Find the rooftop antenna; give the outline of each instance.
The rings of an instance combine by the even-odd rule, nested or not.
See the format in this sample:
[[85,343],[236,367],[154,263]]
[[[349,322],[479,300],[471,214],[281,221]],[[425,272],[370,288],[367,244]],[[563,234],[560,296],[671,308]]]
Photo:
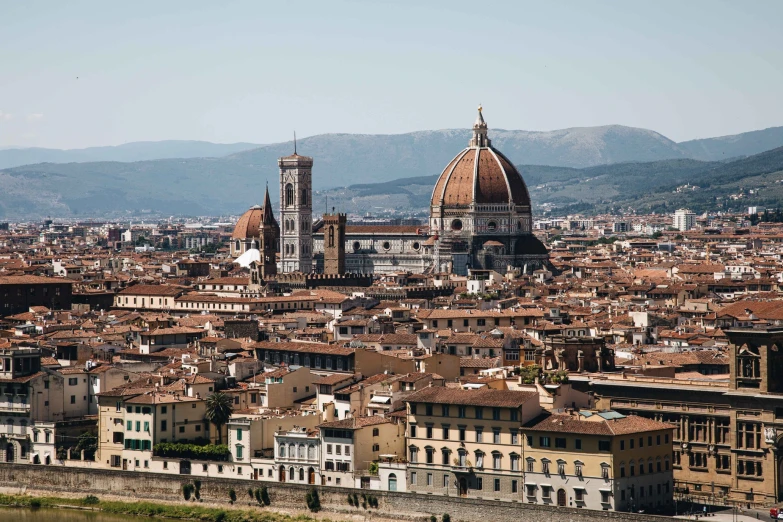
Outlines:
[[295,156],[297,154],[296,139],[296,133],[294,130],[294,152]]

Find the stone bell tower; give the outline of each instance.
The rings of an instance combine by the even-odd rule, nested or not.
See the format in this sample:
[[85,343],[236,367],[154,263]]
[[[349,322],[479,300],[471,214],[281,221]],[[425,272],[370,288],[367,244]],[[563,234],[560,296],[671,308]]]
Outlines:
[[344,275],[346,266],[345,245],[345,231],[347,220],[346,214],[333,214],[324,214],[323,219],[324,247],[324,274],[339,275]]
[[308,274],[312,272],[312,174],[313,158],[298,155],[295,150],[293,155],[279,158],[278,163],[280,171],[281,239],[280,254],[282,273],[298,272]]

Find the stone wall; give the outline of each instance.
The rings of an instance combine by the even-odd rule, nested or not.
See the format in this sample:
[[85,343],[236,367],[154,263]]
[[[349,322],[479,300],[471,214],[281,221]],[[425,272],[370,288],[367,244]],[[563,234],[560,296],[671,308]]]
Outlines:
[[[521,504],[514,502],[504,502],[408,493],[348,489],[335,487],[318,486],[323,511],[336,514],[331,518],[338,518],[340,514],[376,512],[379,518],[422,521],[429,520],[429,515],[448,513],[455,522],[506,522],[532,520],[539,522],[594,522],[610,520],[620,522],[670,522],[670,518],[645,515]],[[182,501],[181,487],[193,478],[188,476],[92,469],[70,469],[53,466],[18,465],[0,463],[0,487],[7,491],[25,491],[30,494],[55,496],[59,493],[121,496],[136,500],[140,499]],[[205,503],[224,503],[228,507],[229,489],[234,488],[238,497],[237,508],[247,505],[247,488],[268,487],[272,508],[300,510],[305,509],[305,495],[311,486],[230,479],[201,478],[201,496]],[[376,496],[379,505],[377,510],[351,507],[347,501],[348,494],[355,493],[361,497],[362,492]]]

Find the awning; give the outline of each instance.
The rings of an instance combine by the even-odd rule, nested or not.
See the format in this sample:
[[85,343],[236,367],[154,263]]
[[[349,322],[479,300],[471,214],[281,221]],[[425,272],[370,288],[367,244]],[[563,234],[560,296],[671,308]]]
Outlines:
[[387,404],[391,402],[391,397],[385,396],[373,396],[370,402],[373,403]]

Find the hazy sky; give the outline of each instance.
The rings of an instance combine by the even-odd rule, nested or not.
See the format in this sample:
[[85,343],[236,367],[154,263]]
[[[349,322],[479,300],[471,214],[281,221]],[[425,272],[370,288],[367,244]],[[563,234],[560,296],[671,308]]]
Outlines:
[[532,1],[302,1],[66,1],[0,0],[0,147],[13,145],[69,148],[147,140],[180,139],[266,143],[287,141],[295,128],[299,136],[331,132],[388,133],[471,126],[478,102],[482,102],[490,128],[548,130],[568,127],[619,124],[653,129],[676,141],[736,133],[783,124],[783,1]]

